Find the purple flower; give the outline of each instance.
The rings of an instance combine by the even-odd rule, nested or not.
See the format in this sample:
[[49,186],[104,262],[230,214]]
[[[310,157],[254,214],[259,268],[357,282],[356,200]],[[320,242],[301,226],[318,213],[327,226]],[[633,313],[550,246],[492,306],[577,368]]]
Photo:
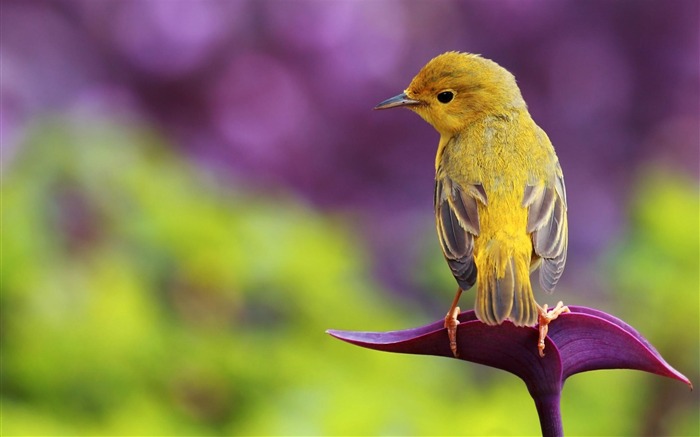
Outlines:
[[[545,356],[540,358],[537,347],[538,333],[536,327],[517,327],[509,322],[496,326],[488,326],[477,320],[474,311],[460,313],[457,339],[460,359],[497,368],[514,374],[523,380],[535,402],[544,436],[558,436],[563,434],[560,410],[560,396],[564,381],[570,376],[581,372],[604,369],[631,369],[640,370],[676,379],[692,386],[690,381],[666,362],[651,344],[634,329],[622,321],[601,311],[585,307],[569,306],[571,312],[563,314],[549,325],[548,336],[545,341]],[[407,330],[386,332],[359,332],[328,330],[330,335],[353,344],[382,351],[424,355],[437,355],[453,358],[442,320],[426,326]]]

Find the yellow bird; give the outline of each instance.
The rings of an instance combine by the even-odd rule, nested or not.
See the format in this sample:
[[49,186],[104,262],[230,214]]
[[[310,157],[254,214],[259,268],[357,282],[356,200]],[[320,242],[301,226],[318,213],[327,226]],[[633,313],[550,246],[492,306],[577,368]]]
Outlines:
[[440,136],[435,163],[436,168],[434,203],[438,236],[443,253],[459,287],[445,321],[453,355],[458,356],[456,337],[459,309],[457,305],[462,292],[477,284],[475,311],[478,319],[489,325],[497,325],[508,319],[517,326],[533,326],[540,323],[539,351],[542,356],[548,323],[567,309],[561,302],[552,310],[538,305],[534,298],[529,274],[539,267],[539,282],[545,291],[551,294],[565,267],[568,239],[567,204],[563,174],[553,147],[547,135],[532,119],[513,75],[494,62],[475,54],[448,52],[435,57],[423,67],[403,93],[382,102],[375,109],[406,107],[414,111],[437,130]]

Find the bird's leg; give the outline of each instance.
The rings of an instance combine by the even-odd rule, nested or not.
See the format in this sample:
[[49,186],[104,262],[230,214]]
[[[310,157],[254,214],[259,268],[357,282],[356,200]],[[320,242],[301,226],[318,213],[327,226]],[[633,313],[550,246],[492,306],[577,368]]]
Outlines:
[[538,321],[539,336],[538,347],[540,357],[544,357],[545,341],[548,331],[549,323],[557,318],[562,313],[570,312],[569,308],[563,305],[563,301],[559,301],[555,307],[550,310],[549,311],[547,303],[542,307],[538,306],[538,310],[539,314]]
[[462,292],[461,286],[460,288],[459,286],[451,306],[445,318],[444,327],[447,328],[451,351],[456,359],[459,356],[457,348],[457,344],[456,340],[457,334],[457,327],[459,323],[457,316],[460,312],[460,308],[457,305]]

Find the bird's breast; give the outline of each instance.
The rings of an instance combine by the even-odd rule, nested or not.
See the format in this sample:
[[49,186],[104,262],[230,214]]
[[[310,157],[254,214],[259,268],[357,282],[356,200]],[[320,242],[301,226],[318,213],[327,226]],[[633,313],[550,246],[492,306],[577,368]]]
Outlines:
[[499,123],[474,127],[465,131],[445,142],[438,160],[438,178],[441,174],[459,185],[480,184],[486,193],[487,201],[485,205],[479,204],[480,240],[487,240],[491,238],[507,238],[519,240],[526,236],[527,220],[527,210],[522,204],[525,188],[532,176],[532,167],[536,165],[531,159],[529,149],[526,136],[520,135],[513,125]]

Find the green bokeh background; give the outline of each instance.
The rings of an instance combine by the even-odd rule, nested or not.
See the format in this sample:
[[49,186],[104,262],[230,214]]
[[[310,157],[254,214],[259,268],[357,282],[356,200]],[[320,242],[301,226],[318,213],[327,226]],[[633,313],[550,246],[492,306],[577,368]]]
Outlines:
[[[326,336],[326,328],[386,330],[413,327],[436,319],[417,305],[392,298],[373,277],[368,252],[349,217],[323,215],[286,193],[236,192],[217,183],[173,153],[165,140],[141,125],[60,119],[39,121],[31,131],[14,163],[3,175],[2,194],[1,328],[2,350],[2,435],[442,435],[447,434],[538,435],[537,413],[523,383],[510,374],[456,360],[384,354],[355,348]],[[640,173],[629,208],[630,225],[600,261],[597,273],[616,289],[606,295],[604,308],[632,324],[653,343],[671,364],[699,384],[699,194],[697,181],[654,167]],[[576,375],[565,384],[562,409],[568,435],[698,435],[698,395],[676,381],[632,371],[603,371]],[[437,252],[426,257],[420,273],[438,289],[452,290],[452,279]],[[568,290],[559,290],[556,297],[577,300]]]

